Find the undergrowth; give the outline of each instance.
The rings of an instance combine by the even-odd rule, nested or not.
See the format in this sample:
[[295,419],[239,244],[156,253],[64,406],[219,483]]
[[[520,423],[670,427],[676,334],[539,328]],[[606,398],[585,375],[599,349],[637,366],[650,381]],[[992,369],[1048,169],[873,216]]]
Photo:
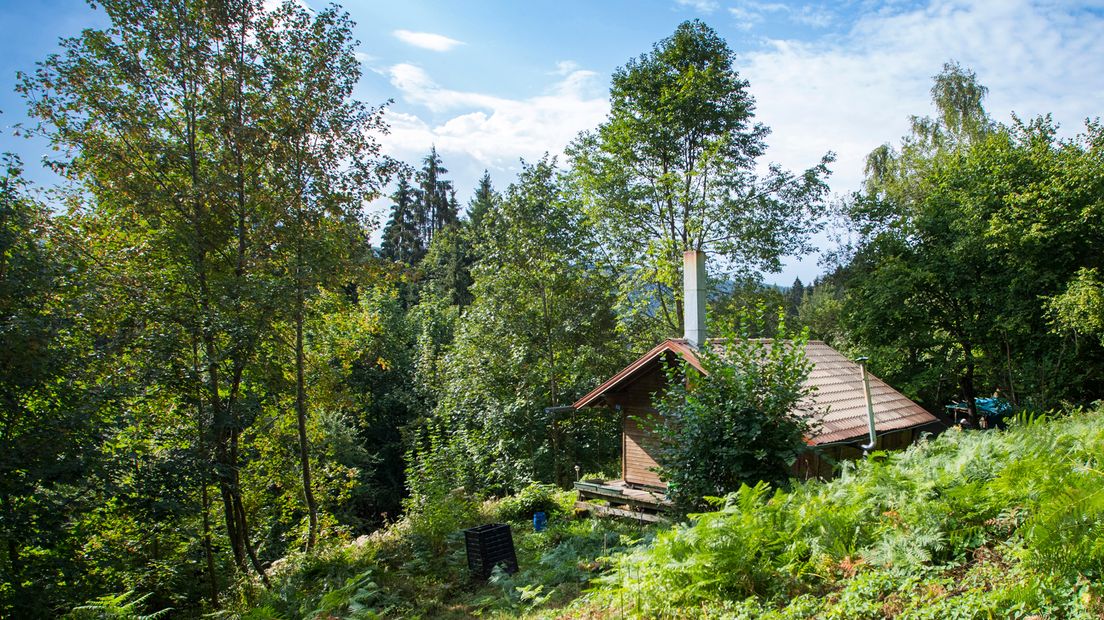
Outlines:
[[[583,518],[573,513],[574,494],[535,485],[504,501],[478,502],[468,497],[409,517],[358,541],[287,559],[272,569],[273,589],[243,588],[236,615],[255,619],[408,617],[685,618],[861,620],[865,619],[958,620],[1001,618],[1090,620],[1104,617],[1104,407],[1051,419],[1042,416],[1017,420],[1007,431],[971,432],[950,431],[895,454],[878,453],[862,462],[847,464],[835,481],[797,483],[788,491],[775,491],[765,485],[746,486],[725,498],[716,511],[694,515],[689,523],[672,527],[645,527],[631,522]],[[512,575],[498,571],[486,582],[474,580],[467,573],[462,528],[499,520],[512,524],[520,571]],[[548,530],[534,533],[531,518],[537,509],[549,514]]]
[[[231,616],[249,620],[365,618],[465,618],[473,616],[511,618],[543,610],[555,610],[577,599],[591,579],[610,568],[609,557],[651,536],[653,528],[630,522],[593,519],[574,514],[575,493],[535,484],[516,495],[497,501],[479,502],[467,497],[454,497],[448,506],[432,507],[349,544],[334,544],[311,553],[292,556],[276,564],[270,572],[271,590],[252,583],[239,591],[240,598]],[[491,521],[510,523],[520,571],[511,575],[498,570],[485,582],[472,578],[468,571],[462,529]],[[542,510],[548,517],[547,530],[534,533],[531,514]]]
[[788,492],[771,490],[767,485],[746,486],[726,498],[722,509],[694,516],[691,523],[660,532],[653,544],[631,551],[601,582],[580,613],[584,615],[603,609],[644,617],[802,618],[849,619],[875,618],[942,619],[1005,618],[1104,618],[1104,467],[1104,412],[1099,408],[1048,421],[1044,416],[1020,418],[1007,432],[948,432],[896,454],[877,453],[870,460],[846,465],[838,480],[799,484]]

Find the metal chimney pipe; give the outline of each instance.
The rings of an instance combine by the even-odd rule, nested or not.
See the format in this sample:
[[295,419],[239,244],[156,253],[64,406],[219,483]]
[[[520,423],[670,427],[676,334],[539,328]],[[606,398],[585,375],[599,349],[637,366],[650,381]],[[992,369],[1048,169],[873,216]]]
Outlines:
[[864,395],[866,402],[868,418],[869,432],[869,444],[861,446],[864,452],[864,456],[876,446],[876,437],[875,418],[867,371],[866,370],[866,362],[870,359],[864,356],[854,359],[859,364],[862,379]]
[[684,338],[694,347],[702,347],[707,339],[706,326],[706,281],[705,254],[700,251],[684,251]]

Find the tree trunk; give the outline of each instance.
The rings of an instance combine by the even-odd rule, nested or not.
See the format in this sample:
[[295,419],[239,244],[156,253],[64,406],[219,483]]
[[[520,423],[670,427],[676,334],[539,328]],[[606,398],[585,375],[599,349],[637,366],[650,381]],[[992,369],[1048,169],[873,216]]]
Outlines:
[[210,503],[207,479],[202,482],[202,504],[203,544],[209,583],[209,597],[212,610],[218,609],[218,582],[214,562],[209,511]]
[[977,419],[976,396],[974,383],[975,365],[973,358],[971,346],[964,344],[963,349],[965,357],[965,370],[961,382],[963,392],[967,405],[969,418],[972,423],[976,423]]
[[266,573],[257,556],[250,538],[245,511],[239,494],[234,497],[234,503],[235,513],[238,518],[241,535],[244,541],[244,545],[251,564],[261,580],[266,589],[270,589],[271,585]]
[[307,550],[314,549],[318,528],[318,519],[317,506],[312,487],[309,452],[306,423],[307,417],[307,409],[304,366],[305,362],[303,334],[304,312],[302,286],[297,284],[296,314],[295,318],[296,332],[296,410],[297,416],[300,458],[305,500],[308,508],[309,526],[307,545]]

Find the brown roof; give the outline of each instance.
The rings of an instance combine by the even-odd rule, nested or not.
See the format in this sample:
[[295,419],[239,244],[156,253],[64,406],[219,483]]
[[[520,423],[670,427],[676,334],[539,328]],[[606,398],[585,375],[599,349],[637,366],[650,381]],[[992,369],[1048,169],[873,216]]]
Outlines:
[[665,354],[672,353],[681,356],[696,369],[700,372],[706,373],[693,349],[685,339],[666,339],[638,359],[574,403],[571,407],[578,409],[592,405],[602,396],[614,388],[644,372],[651,369],[651,363],[658,360]]
[[[859,365],[821,341],[809,341],[806,346],[806,356],[813,365],[806,384],[813,389],[810,406],[820,423],[815,436],[808,438],[809,444],[820,445],[864,438],[868,432],[866,406]],[[869,375],[870,391],[875,413],[875,429],[880,434],[935,423],[937,418],[875,376]],[[595,404],[601,396],[644,372],[653,370],[653,363],[666,354],[678,354],[698,370],[705,372],[693,348],[684,340],[667,339],[572,405],[577,409]],[[722,342],[709,341],[716,350],[724,346]]]

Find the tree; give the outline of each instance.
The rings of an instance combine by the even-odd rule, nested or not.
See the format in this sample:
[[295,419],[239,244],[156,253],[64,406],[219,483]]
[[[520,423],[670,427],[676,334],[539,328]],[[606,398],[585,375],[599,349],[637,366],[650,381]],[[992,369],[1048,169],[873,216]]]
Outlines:
[[423,161],[423,166],[417,174],[419,200],[416,214],[416,222],[422,247],[428,247],[437,233],[458,220],[458,207],[451,182],[443,178],[448,172],[433,146]]
[[765,153],[766,126],[753,124],[754,101],[734,67],[735,55],[713,30],[697,20],[680,24],[674,34],[614,73],[611,89],[611,112],[596,132],[582,134],[568,150],[584,194],[588,215],[611,253],[623,281],[622,306],[646,307],[658,336],[682,330],[680,307],[680,260],[684,250],[706,250],[719,258],[711,263],[726,273],[779,269],[782,255],[807,249],[808,235],[821,211],[831,154],[803,173],[795,174],[772,165],[764,177],[756,175],[756,161]]
[[[472,304],[465,309],[451,345],[446,348],[435,381],[438,392],[433,416],[424,425],[409,470],[414,504],[429,488],[450,489],[463,485],[481,492],[504,492],[534,480],[567,482],[571,465],[596,466],[615,449],[612,421],[584,412],[566,417],[549,408],[569,403],[616,369],[626,356],[617,343],[612,305],[613,289],[608,276],[593,268],[595,242],[588,234],[581,211],[549,158],[524,166],[519,178],[484,216],[484,236],[474,250],[480,258],[473,268]],[[445,471],[429,471],[431,462],[452,463]],[[447,482],[436,485],[425,476],[444,476]]]
[[1078,270],[1099,267],[1100,232],[1090,224],[1099,212],[1100,128],[1089,122],[1086,133],[1074,141],[1059,141],[1049,117],[1005,126],[990,122],[980,102],[986,91],[971,72],[949,62],[935,81],[932,93],[937,115],[917,122],[898,150],[883,144],[868,159],[866,191],[846,202],[846,212],[859,243],[848,263],[838,272],[844,288],[844,312],[850,338],[865,349],[885,376],[933,405],[941,405],[956,392],[972,410],[981,385],[999,386],[1010,397],[1046,407],[1057,398],[1085,398],[1098,384],[1090,369],[1100,367],[1100,350],[1088,343],[1048,336],[1047,299],[1055,300],[1077,279]]
[[101,369],[97,359],[111,356],[106,346],[94,351],[98,310],[83,305],[79,290],[82,270],[74,250],[46,207],[32,198],[16,156],[0,155],[0,342],[0,491],[0,583],[0,615],[7,617],[50,617],[58,601],[53,591],[68,582],[73,589],[85,589],[93,578],[79,574],[79,543],[65,524],[76,514],[90,509],[88,488],[93,488],[101,462],[98,445],[110,399],[96,372]]
[[799,277],[797,277],[787,294],[787,303],[786,307],[788,316],[792,317],[796,316],[797,311],[801,304],[808,290],[804,285]]
[[[165,468],[161,485],[193,502],[190,515],[201,522],[204,565],[193,568],[210,582],[212,606],[217,604],[219,581],[214,551],[226,548],[239,571],[250,567],[266,580],[253,529],[267,507],[264,502],[247,502],[256,423],[288,412],[277,405],[287,393],[282,364],[294,350],[296,375],[303,369],[302,342],[281,349],[283,321],[299,324],[309,315],[309,298],[327,275],[309,265],[314,258],[356,254],[347,232],[360,224],[349,221],[369,185],[365,177],[379,124],[378,112],[346,100],[357,75],[349,20],[336,8],[312,14],[292,3],[272,11],[251,0],[235,3],[163,3],[138,0],[101,2],[112,25],[63,41],[64,53],[50,57],[20,84],[47,137],[70,157],[60,164],[88,201],[80,223],[96,259],[113,266],[105,276],[121,317],[118,338],[126,343],[124,375],[138,386],[160,386],[157,390],[137,389],[128,405],[136,420],[123,428],[122,445],[186,447],[196,467]],[[209,521],[211,483],[221,501],[222,532]],[[138,526],[137,532],[150,532],[152,558],[161,561],[158,528]],[[306,414],[303,380],[296,377],[296,411]],[[351,132],[326,145],[330,131]],[[363,229],[356,243],[367,245]],[[178,558],[186,567],[193,554]]]
[[1058,328],[1099,337],[1104,345],[1104,284],[1096,268],[1081,268],[1069,283],[1065,291],[1049,300],[1047,306],[1052,315],[1054,324]]
[[309,402],[306,380],[307,364],[304,335],[313,300],[325,286],[334,290],[353,279],[353,271],[363,258],[366,232],[361,211],[362,204],[373,196],[386,170],[379,160],[379,145],[370,137],[385,128],[379,110],[373,110],[352,99],[352,92],[361,74],[354,50],[350,17],[332,7],[314,14],[295,2],[286,2],[264,17],[258,31],[259,61],[271,76],[266,86],[273,103],[270,113],[263,118],[264,127],[273,138],[270,161],[273,193],[285,210],[278,215],[278,242],[289,250],[283,254],[284,276],[292,299],[290,317],[294,330],[295,404],[303,491],[309,519],[306,549],[314,548],[318,531],[318,508],[312,485],[307,429]]
[[[467,217],[439,231],[431,244],[422,266],[425,271],[426,281],[422,292],[446,300],[449,304],[461,307],[469,305],[472,301],[471,287],[473,283],[472,268],[479,259],[476,251],[483,243],[488,232],[484,228],[486,218],[500,198],[492,187],[489,174],[485,171],[469,204]],[[454,212],[458,209],[454,204],[450,209]],[[455,201],[455,191],[451,197]]]
[[484,218],[494,207],[499,198],[492,185],[491,178],[489,172],[485,170],[480,180],[471,200],[468,205],[467,220],[469,227],[478,235],[483,225]]
[[668,387],[656,404],[660,414],[653,429],[660,441],[658,456],[660,477],[668,484],[667,494],[683,512],[707,507],[706,497],[719,497],[762,481],[777,485],[787,483],[792,464],[805,449],[804,438],[811,428],[807,418],[798,411],[811,389],[804,385],[812,366],[803,353],[807,334],[789,340],[783,314],[780,310],[776,335],[769,341],[752,339],[751,321],[742,318],[739,329],[728,331],[723,351],[701,350],[700,357],[707,374],[700,374],[684,362],[668,369]]
[[381,255],[393,261],[414,265],[420,261],[426,250],[421,244],[417,223],[417,197],[415,191],[404,176],[400,175],[396,191],[390,196],[393,203],[391,213],[382,235]]

